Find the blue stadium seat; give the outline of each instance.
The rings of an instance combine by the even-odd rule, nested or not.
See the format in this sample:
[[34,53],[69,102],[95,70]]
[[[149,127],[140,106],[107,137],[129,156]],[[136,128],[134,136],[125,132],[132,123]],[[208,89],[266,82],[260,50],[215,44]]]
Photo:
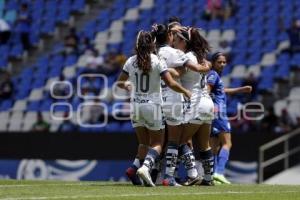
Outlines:
[[75,54],[70,54],[72,55],[68,55],[65,60],[64,65],[65,66],[69,66],[74,65],[77,61],[78,58],[77,57]]
[[[43,100],[40,106],[40,110],[43,111],[50,111],[51,105],[53,104],[53,100],[51,99],[46,99],[48,100]],[[57,111],[56,109],[55,111]],[[63,109],[62,111],[64,111]]]
[[273,80],[275,68],[274,66],[269,66],[264,68],[261,74],[261,77],[263,77],[260,81],[258,85],[258,90],[264,92],[264,91],[268,91],[271,92],[273,88],[274,80]]
[[6,1],[6,10],[17,10],[18,8],[18,4],[16,0],[8,0],[10,1]]
[[8,111],[13,105],[13,100],[9,99],[2,101],[1,105],[0,106],[0,111]]
[[26,111],[37,111],[35,112],[40,111],[40,103],[41,105],[40,101],[30,101],[28,104]]
[[284,80],[288,80],[288,79],[290,75],[290,73],[291,65],[290,65],[286,62],[284,63],[283,63],[280,65],[278,67],[275,73],[274,77],[277,79]]
[[74,0],[73,3],[72,7],[72,11],[83,12],[84,12],[85,4],[85,0]]
[[10,56],[16,58],[21,58],[23,52],[23,48],[22,44],[17,44],[13,46],[10,52]]

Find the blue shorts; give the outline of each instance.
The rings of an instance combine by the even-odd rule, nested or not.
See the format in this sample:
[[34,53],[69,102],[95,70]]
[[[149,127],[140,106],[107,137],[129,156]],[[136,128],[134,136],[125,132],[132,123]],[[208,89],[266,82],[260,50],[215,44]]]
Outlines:
[[229,121],[227,120],[229,119],[214,119],[212,123],[212,132],[211,136],[214,137],[218,136],[221,133],[231,133],[231,126]]

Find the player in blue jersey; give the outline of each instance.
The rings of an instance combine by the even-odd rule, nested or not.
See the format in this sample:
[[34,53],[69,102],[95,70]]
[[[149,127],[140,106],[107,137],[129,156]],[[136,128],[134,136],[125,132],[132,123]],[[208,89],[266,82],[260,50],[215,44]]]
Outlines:
[[249,93],[253,90],[251,86],[247,86],[235,88],[224,88],[224,85],[221,79],[222,72],[227,63],[225,55],[220,52],[216,52],[218,53],[213,54],[211,58],[212,66],[212,70],[207,74],[207,78],[208,88],[211,94],[215,107],[215,111],[216,115],[212,125],[212,131],[211,144],[215,157],[215,163],[214,180],[219,183],[226,184],[230,184],[230,182],[225,178],[224,173],[225,167],[229,157],[230,150],[232,146],[231,137],[231,129],[229,121],[228,122],[226,103],[226,94]]

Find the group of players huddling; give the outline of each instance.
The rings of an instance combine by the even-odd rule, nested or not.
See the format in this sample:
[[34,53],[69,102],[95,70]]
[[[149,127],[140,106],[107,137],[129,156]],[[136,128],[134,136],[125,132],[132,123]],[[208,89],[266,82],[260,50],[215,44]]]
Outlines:
[[[119,77],[117,85],[131,92],[132,124],[135,129],[139,144],[137,154],[132,166],[127,169],[126,174],[134,185],[155,186],[157,175],[160,170],[163,175],[162,184],[166,186],[188,186],[196,184],[211,186],[217,183],[224,184],[231,184],[224,176],[224,171],[231,147],[230,126],[226,113],[226,93],[232,94],[242,92],[249,93],[253,89],[249,86],[234,88],[225,88],[220,77],[223,69],[226,64],[226,57],[220,52],[211,55],[211,63],[206,59],[210,49],[207,40],[200,34],[199,29],[192,27],[184,27],[177,21],[172,21],[168,25],[160,24],[153,25],[151,32],[139,31],[136,39],[135,54],[127,60]],[[183,179],[177,178],[177,168],[181,162],[185,168],[188,176]],[[204,175],[200,177],[196,165],[194,151],[198,155],[202,164]],[[192,138],[198,143],[197,149],[193,148]]]

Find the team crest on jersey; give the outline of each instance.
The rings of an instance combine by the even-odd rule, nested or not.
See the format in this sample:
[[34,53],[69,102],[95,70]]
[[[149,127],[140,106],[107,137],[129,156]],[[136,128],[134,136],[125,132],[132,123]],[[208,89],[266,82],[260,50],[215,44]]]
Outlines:
[[213,75],[208,76],[207,80],[209,81],[213,81],[215,79],[215,75],[211,74]]

